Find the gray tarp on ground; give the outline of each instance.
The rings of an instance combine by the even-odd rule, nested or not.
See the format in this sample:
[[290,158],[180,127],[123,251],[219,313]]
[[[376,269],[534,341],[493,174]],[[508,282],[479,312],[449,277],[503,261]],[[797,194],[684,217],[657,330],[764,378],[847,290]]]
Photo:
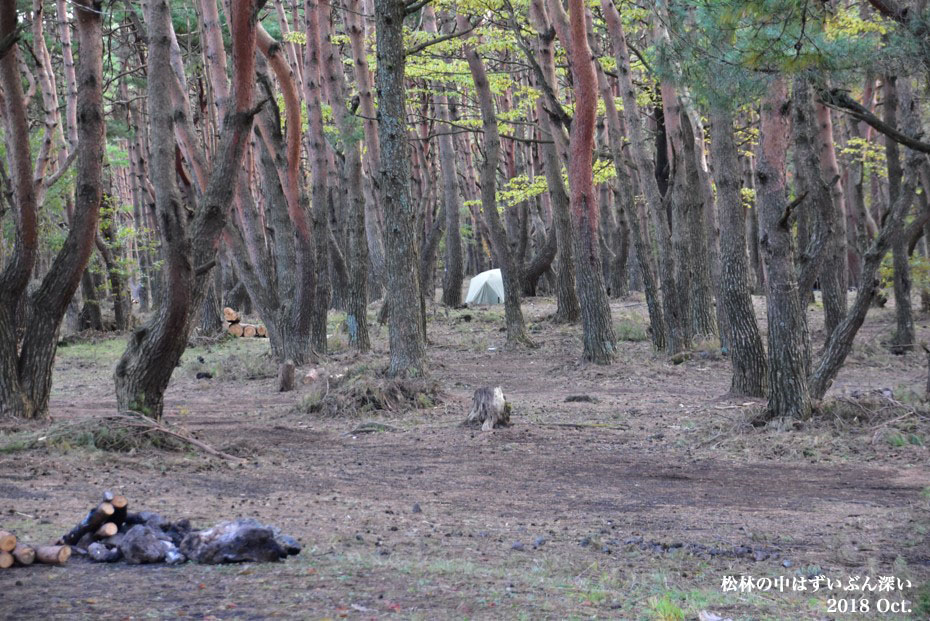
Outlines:
[[502,304],[504,300],[504,291],[501,272],[501,269],[493,269],[481,273],[473,277],[470,282],[468,292],[466,298],[466,304],[488,305],[493,304]]

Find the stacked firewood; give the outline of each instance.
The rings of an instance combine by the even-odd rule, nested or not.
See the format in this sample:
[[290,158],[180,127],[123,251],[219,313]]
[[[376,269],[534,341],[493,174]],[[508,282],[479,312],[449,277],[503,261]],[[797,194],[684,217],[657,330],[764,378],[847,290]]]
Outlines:
[[66,547],[71,545],[76,553],[94,562],[114,562],[122,560],[130,564],[166,563],[179,564],[189,560],[208,564],[238,562],[272,562],[300,553],[301,547],[296,540],[254,520],[242,519],[221,523],[210,529],[194,530],[187,518],[170,523],[158,514],[146,511],[132,513],[127,511],[128,500],[123,496],[105,492],[102,502],[88,512],[85,518],[58,542]]
[[223,311],[224,318],[227,332],[233,336],[237,337],[252,338],[258,337],[259,338],[267,337],[267,331],[264,325],[257,324],[241,323],[241,314],[229,307],[225,307]]
[[60,565],[64,564],[71,557],[71,548],[66,545],[50,545],[33,547],[19,542],[15,535],[0,529],[0,569],[5,569],[15,566],[28,566],[36,562],[45,564]]

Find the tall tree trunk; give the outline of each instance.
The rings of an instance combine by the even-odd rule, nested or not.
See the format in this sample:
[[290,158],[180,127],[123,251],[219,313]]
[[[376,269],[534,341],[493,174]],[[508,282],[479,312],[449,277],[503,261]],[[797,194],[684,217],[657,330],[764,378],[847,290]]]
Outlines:
[[[483,61],[473,45],[465,44],[464,52],[477,92],[482,119],[484,159],[480,172],[482,209],[490,230],[492,253],[501,271],[505,296],[505,318],[508,346],[521,345],[535,346],[526,333],[521,306],[521,284],[504,227],[499,215],[496,199],[496,177],[500,154],[500,139],[492,93]],[[469,26],[466,17],[459,15],[458,28],[465,31]]]
[[102,26],[99,3],[87,1],[76,5],[75,13],[80,54],[77,81],[80,86],[77,96],[78,132],[75,207],[68,236],[37,291],[32,295],[28,307],[27,326],[20,349],[18,367],[22,389],[34,408],[34,415],[46,417],[51,386],[52,372],[61,321],[80,283],[81,277],[93,251],[102,197],[105,127],[103,107]]
[[329,89],[334,117],[344,145],[344,173],[348,211],[346,215],[348,234],[347,246],[349,269],[346,306],[349,343],[365,354],[370,348],[370,339],[367,320],[369,261],[369,251],[366,232],[366,214],[368,210],[364,190],[360,139],[355,137],[357,121],[346,108],[346,87],[341,58],[332,45],[330,23],[332,8],[329,0],[320,0],[320,6],[324,16],[321,22],[321,47],[323,54],[323,67]]
[[817,138],[821,175],[830,188],[830,201],[822,215],[826,237],[822,265],[820,272],[820,283],[823,300],[825,317],[825,331],[827,338],[846,314],[847,302],[848,274],[846,214],[846,199],[835,151],[833,126],[830,109],[818,101],[815,105],[816,116]]
[[672,248],[671,232],[666,209],[655,173],[656,169],[649,155],[648,139],[642,127],[642,114],[636,99],[636,93],[632,77],[630,58],[620,17],[616,7],[610,0],[600,0],[607,24],[608,31],[616,56],[620,90],[623,107],[623,116],[629,135],[631,152],[639,177],[640,185],[645,197],[646,208],[649,214],[657,241],[659,260],[659,278],[662,290],[663,315],[666,327],[666,351],[671,355],[689,348],[688,327],[691,318],[686,316],[678,298],[676,258]]
[[[916,341],[911,298],[911,280],[906,235],[896,234],[892,240],[893,287],[895,302],[896,329],[892,339],[891,352],[900,355],[914,350]],[[898,143],[886,136],[886,155],[888,170],[889,196],[888,212],[890,213],[902,192],[902,169]],[[885,82],[885,122],[892,127],[896,127],[899,101],[911,101],[906,79],[899,82],[894,76],[887,76]]]
[[327,347],[327,314],[331,299],[331,280],[329,276],[330,255],[329,242],[329,208],[327,186],[327,177],[329,169],[323,119],[322,58],[320,36],[320,4],[315,0],[307,0],[305,7],[305,16],[307,23],[307,39],[304,74],[305,93],[309,120],[309,142],[313,162],[311,178],[313,237],[315,256],[316,287],[311,310],[311,348],[318,354],[325,354]]
[[[452,135],[453,127],[449,124],[450,116],[450,98],[439,90],[443,88],[442,84],[437,82],[432,85],[435,92],[432,97],[434,112],[439,121],[438,130],[439,161],[442,180],[442,201],[444,213],[446,239],[442,285],[442,304],[454,308],[462,305],[463,263],[459,215],[461,208],[461,200],[456,169],[456,160]],[[423,8],[423,25],[425,31],[434,35],[438,34],[434,9],[430,4]]]
[[18,325],[16,320],[17,310],[25,293],[36,258],[38,247],[38,220],[25,98],[22,88],[22,78],[19,68],[20,54],[16,39],[17,19],[15,2],[0,3],[0,38],[9,48],[0,53],[0,83],[4,94],[2,100],[7,157],[10,167],[14,211],[15,237],[12,254],[0,275],[0,418],[30,418],[43,415],[23,388],[18,370]]
[[409,185],[410,180],[406,122],[405,55],[403,36],[403,23],[406,7],[403,0],[375,0],[376,44],[377,51],[378,133],[381,153],[379,176],[381,199],[385,215],[384,239],[387,279],[386,303],[389,307],[389,329],[390,363],[388,373],[392,376],[418,376],[427,373],[425,340],[420,327],[420,290],[415,208],[411,200]]
[[[557,323],[574,323],[579,320],[581,311],[575,284],[575,263],[573,247],[573,233],[571,220],[569,198],[562,179],[562,160],[567,158],[567,143],[562,126],[554,119],[555,111],[547,107],[544,97],[537,101],[537,109],[542,129],[552,136],[555,144],[542,144],[544,173],[546,177],[553,209],[553,225],[556,229],[557,241],[558,265],[556,276],[556,291],[557,309],[553,321]],[[530,18],[537,32],[536,51],[542,74],[539,78],[552,93],[551,98],[557,99],[558,90],[553,51],[555,32],[550,23],[543,0],[532,0],[530,8]]]
[[746,247],[746,213],[740,192],[742,184],[739,157],[730,113],[719,106],[713,106],[710,114],[713,131],[712,152],[714,180],[717,188],[717,202],[720,225],[721,255],[727,258],[722,263],[720,290],[729,328],[730,359],[733,371],[730,393],[764,398],[767,387],[767,370],[766,356],[756,319],[751,297],[750,270]]
[[569,183],[572,218],[575,229],[574,247],[576,262],[576,273],[583,328],[583,358],[597,364],[610,364],[617,355],[616,341],[601,263],[599,248],[599,212],[593,177],[593,157],[598,91],[591,50],[588,41],[583,0],[569,0],[569,11],[571,30],[570,61],[575,91],[575,112],[570,133]]
[[255,27],[254,0],[243,0],[232,13],[234,101],[224,120],[222,139],[215,162],[191,223],[177,186],[175,167],[175,118],[183,120],[190,111],[176,108],[171,93],[177,87],[171,66],[171,44],[173,37],[170,4],[165,0],[150,0],[146,8],[149,33],[148,78],[152,144],[152,176],[164,258],[165,282],[158,311],[147,324],[134,331],[114,373],[119,410],[135,410],[157,419],[163,415],[165,389],[186,345],[192,320],[205,294],[211,263],[215,262],[217,241],[225,225],[226,212],[233,198],[242,157],[255,113],[251,108],[254,73]]
[[768,415],[773,418],[788,418],[805,419],[811,414],[811,399],[807,382],[809,341],[806,323],[798,292],[788,208],[786,204],[786,158],[790,128],[790,109],[784,77],[776,76],[770,83],[761,107],[761,140],[758,151],[756,175],[762,250],[767,270],[767,297],[769,370],[769,388]]

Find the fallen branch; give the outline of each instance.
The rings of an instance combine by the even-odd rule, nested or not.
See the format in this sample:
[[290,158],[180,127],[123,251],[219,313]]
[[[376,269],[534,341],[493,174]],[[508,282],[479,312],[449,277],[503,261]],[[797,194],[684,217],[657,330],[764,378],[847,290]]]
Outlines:
[[156,431],[180,440],[198,448],[211,455],[237,463],[241,463],[245,460],[218,450],[203,442],[182,433],[176,432],[156,421],[139,413],[131,411],[127,413],[117,413],[115,416],[131,422],[131,426],[146,428],[151,431]]

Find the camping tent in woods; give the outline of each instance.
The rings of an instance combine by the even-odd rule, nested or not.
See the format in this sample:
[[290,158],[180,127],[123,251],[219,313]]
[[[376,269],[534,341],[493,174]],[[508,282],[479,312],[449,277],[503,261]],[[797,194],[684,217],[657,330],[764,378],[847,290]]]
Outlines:
[[468,292],[466,298],[466,304],[501,304],[504,300],[504,291],[502,277],[500,269],[493,269],[481,273],[473,277],[470,282]]

